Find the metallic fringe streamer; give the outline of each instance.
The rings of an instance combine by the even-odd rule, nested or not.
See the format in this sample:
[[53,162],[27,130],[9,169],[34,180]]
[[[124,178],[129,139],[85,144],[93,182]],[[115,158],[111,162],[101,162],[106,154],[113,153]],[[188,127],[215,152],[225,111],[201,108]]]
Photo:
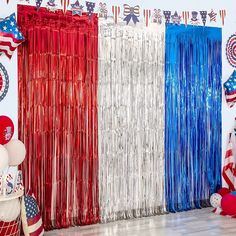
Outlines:
[[164,30],[158,27],[158,32],[153,29],[117,25],[101,24],[99,35],[99,74],[98,97],[99,150],[100,204],[100,217],[102,222],[105,222],[136,217],[155,215],[163,213],[164,199],[164,80]]
[[176,27],[172,26],[168,26],[166,31],[165,96],[165,166],[166,174],[165,191],[167,207],[168,211],[173,212],[208,206],[209,204],[208,200],[211,193],[215,191],[217,187],[221,185],[221,78],[222,72],[221,49],[221,29],[217,28],[182,26]]

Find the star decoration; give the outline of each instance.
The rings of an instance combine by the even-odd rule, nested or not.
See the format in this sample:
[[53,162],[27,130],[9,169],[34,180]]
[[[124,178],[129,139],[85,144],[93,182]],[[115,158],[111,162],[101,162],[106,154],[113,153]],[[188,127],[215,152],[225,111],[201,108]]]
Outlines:
[[83,11],[83,7],[85,6],[81,5],[80,4],[78,0],[75,0],[77,1],[73,4],[71,4],[72,14],[73,15],[77,15],[82,16]]
[[217,12],[216,14],[213,10],[213,8],[209,14],[208,14],[210,18],[210,22],[214,22],[212,21],[216,22],[216,20]]
[[174,15],[171,16],[172,22],[173,24],[178,25],[180,24],[181,20],[181,16],[178,15],[177,11],[175,11]]

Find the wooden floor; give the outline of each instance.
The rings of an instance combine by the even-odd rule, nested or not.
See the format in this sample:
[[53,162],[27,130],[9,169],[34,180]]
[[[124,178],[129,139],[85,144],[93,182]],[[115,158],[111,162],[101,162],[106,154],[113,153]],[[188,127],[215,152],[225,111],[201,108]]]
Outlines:
[[229,217],[225,217],[216,215],[211,212],[211,208],[205,209],[173,214],[137,219],[117,222],[106,224],[101,224],[89,226],[78,227],[70,228],[66,230],[59,230],[48,232],[47,231],[46,236],[115,236],[179,236],[177,235],[203,236],[218,235],[216,236],[229,235],[236,235],[236,220]]

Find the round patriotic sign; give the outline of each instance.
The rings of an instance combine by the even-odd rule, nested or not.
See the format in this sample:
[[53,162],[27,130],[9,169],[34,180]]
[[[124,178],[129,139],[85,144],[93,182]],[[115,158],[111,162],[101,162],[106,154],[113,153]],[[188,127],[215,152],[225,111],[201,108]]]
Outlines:
[[235,34],[231,36],[228,40],[226,47],[226,55],[229,62],[233,67],[236,67],[236,34]]
[[5,97],[8,91],[9,85],[9,77],[7,72],[4,66],[0,63],[0,101],[2,101]]

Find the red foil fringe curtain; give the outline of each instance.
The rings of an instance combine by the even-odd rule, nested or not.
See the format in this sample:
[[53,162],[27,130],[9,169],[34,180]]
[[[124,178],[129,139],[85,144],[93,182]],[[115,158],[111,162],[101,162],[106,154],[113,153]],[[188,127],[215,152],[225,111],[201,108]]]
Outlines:
[[73,225],[85,225],[99,222],[98,183],[98,145],[97,120],[98,38],[98,20],[95,14],[90,20],[87,15],[72,17],[70,12],[63,14],[62,12],[52,13],[43,8],[38,11],[34,7],[24,6],[18,6],[18,22],[27,40],[18,50],[19,102],[19,135],[26,145],[27,149],[27,157],[22,167],[26,187],[26,191],[31,188],[39,203],[45,228],[47,229],[67,227]]

